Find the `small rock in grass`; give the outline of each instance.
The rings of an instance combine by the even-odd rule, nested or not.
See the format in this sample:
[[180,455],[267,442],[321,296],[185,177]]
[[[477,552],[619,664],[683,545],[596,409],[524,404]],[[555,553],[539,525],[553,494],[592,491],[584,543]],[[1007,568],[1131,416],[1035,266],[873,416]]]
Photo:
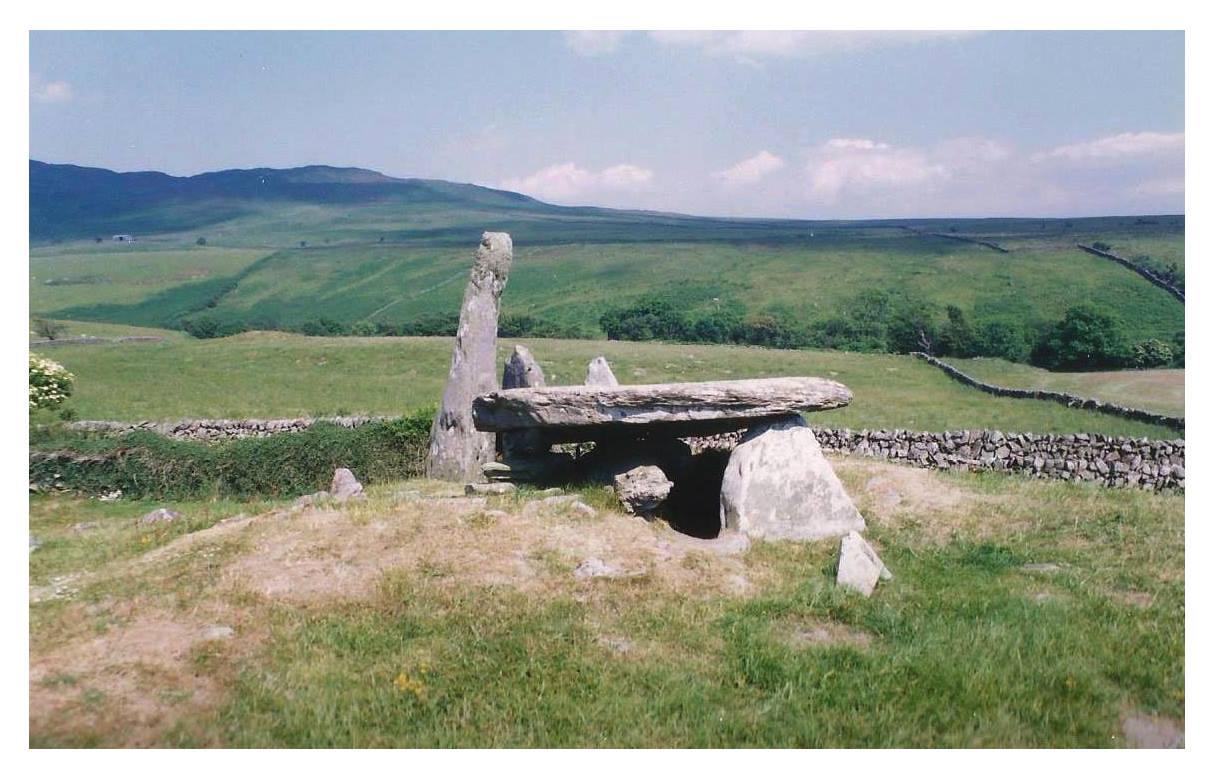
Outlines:
[[597,513],[595,509],[589,505],[579,500],[574,500],[570,505],[570,509],[575,512],[580,513],[589,517],[594,517]]
[[617,653],[627,653],[633,649],[634,643],[628,637],[609,635],[599,636],[597,640],[599,644]]
[[1059,572],[1062,568],[1060,564],[1047,562],[1048,563],[1028,563],[1021,566],[1021,570],[1025,572],[1036,573],[1050,573]]
[[870,545],[854,529],[841,540],[838,564],[837,583],[841,586],[853,589],[866,597],[870,596],[880,578],[888,580],[892,576]]
[[331,497],[330,493],[326,491],[319,491],[314,493],[303,495],[295,500],[292,507],[299,508],[310,507]]
[[582,561],[575,569],[572,575],[579,580],[587,580],[597,578],[617,578],[636,577],[643,573],[627,571],[617,564],[607,563],[595,556]]
[[29,553],[33,554],[32,553],[42,545],[41,541],[40,541],[31,534],[29,536]]
[[235,631],[231,626],[223,625],[214,625],[209,627],[204,631],[203,636],[204,640],[218,640],[231,638],[235,635]]
[[71,526],[71,531],[75,534],[81,534],[99,527],[99,523],[95,521],[90,521],[88,522],[79,522]]
[[182,513],[162,507],[154,510],[146,514],[139,519],[140,523],[146,525],[151,525],[165,523],[170,523],[182,518]]
[[344,502],[351,499],[361,499],[365,496],[362,484],[358,481],[350,470],[346,468],[339,468],[335,470],[331,486],[329,491],[334,499],[339,502]]
[[501,495],[513,493],[517,491],[517,487],[511,483],[502,483],[468,483],[465,487],[465,494],[469,496],[474,495]]
[[98,500],[106,502],[115,501],[122,498],[122,494],[121,490],[114,490],[110,492],[104,493],[98,497]]

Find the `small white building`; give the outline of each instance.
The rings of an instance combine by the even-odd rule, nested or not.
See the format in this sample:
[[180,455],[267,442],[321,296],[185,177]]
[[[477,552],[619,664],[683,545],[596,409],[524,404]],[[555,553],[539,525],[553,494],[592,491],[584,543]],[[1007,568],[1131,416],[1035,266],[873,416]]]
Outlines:
[[116,243],[131,243],[136,241],[135,237],[130,234],[117,234],[112,236],[112,241]]

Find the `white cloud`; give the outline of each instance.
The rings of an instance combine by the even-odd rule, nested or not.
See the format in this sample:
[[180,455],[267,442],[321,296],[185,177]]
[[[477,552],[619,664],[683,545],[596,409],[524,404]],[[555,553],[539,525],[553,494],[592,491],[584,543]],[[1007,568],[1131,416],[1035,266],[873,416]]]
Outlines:
[[612,53],[617,50],[626,33],[618,31],[568,31],[563,33],[564,42],[567,47],[579,55],[592,57]]
[[30,98],[36,102],[43,103],[63,103],[71,100],[76,96],[70,83],[60,80],[46,82],[36,76],[30,75]]
[[782,169],[785,165],[784,160],[766,150],[762,150],[755,155],[741,161],[730,167],[715,174],[717,178],[728,186],[748,186],[756,183],[770,174]]
[[931,159],[925,151],[909,148],[895,148],[886,143],[863,139],[838,139],[829,140],[811,153],[807,168],[811,192],[818,201],[833,203],[846,194],[862,194],[876,190],[902,189],[927,185],[949,176],[945,166]]
[[1129,132],[1078,143],[1060,146],[1033,156],[1036,160],[1059,159],[1071,162],[1079,162],[1117,160],[1132,157],[1179,153],[1183,155],[1185,143],[1185,133]]
[[962,38],[980,33],[966,31],[654,31],[649,34],[657,42],[668,45],[699,49],[710,55],[731,56],[744,61],[767,58],[789,58],[848,52],[874,48]]
[[646,188],[655,178],[652,170],[630,164],[619,164],[597,172],[585,169],[572,162],[566,162],[545,167],[527,176],[507,179],[501,183],[502,188],[531,195],[543,200],[568,202],[573,199],[605,194],[635,192]]

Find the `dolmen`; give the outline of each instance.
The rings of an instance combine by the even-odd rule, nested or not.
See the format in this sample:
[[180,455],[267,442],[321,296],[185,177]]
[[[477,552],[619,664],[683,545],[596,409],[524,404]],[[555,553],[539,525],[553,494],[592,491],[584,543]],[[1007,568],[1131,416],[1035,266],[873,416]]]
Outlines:
[[[679,493],[719,489],[719,527],[766,539],[814,540],[841,536],[866,528],[862,517],[848,497],[801,413],[844,407],[853,395],[841,382],[812,377],[774,378],[642,385],[528,386],[486,392],[472,400],[472,422],[478,431],[499,434],[510,443],[503,452],[503,462],[495,463],[484,473],[494,480],[540,481],[570,479],[613,484],[629,509],[643,516],[656,512],[668,495],[673,501]],[[721,469],[694,457],[684,439],[744,431]],[[594,443],[593,451],[581,456],[553,449],[569,443]]]

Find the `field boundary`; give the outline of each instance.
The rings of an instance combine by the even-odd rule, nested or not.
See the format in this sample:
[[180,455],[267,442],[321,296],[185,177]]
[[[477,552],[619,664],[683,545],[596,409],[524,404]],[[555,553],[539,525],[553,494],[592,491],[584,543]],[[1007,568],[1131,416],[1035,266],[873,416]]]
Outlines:
[[[1154,490],[1184,489],[1185,441],[1139,439],[1088,433],[1055,434],[1007,433],[995,430],[968,430],[935,432],[904,430],[857,430],[813,426],[822,448],[845,453],[877,457],[938,470],[1018,472],[1032,477]],[[373,416],[280,419],[193,420],[154,422],[78,421],[67,426],[71,432],[109,436],[152,432],[172,439],[206,443],[305,432],[319,422],[349,429],[394,422],[393,418]],[[63,448],[53,452],[31,451],[31,483],[42,482],[35,471],[60,470],[76,461],[94,463],[97,453]],[[693,450],[732,448],[740,434],[691,439]]]
[[1176,417],[1104,402],[1093,398],[1086,398],[1067,393],[1041,389],[1018,389],[989,384],[972,377],[955,367],[941,360],[923,352],[912,352],[913,355],[940,369],[959,382],[993,395],[1013,398],[1047,400],[1068,406],[1167,427],[1184,433],[1185,425],[1185,417]]
[[1183,304],[1185,303],[1185,293],[1149,269],[1109,251],[1102,250],[1090,245],[1077,244],[1078,248],[1090,254],[1113,261],[1137,273],[1155,285],[1166,291]]
[[904,229],[921,236],[934,237],[969,243],[988,248],[1000,253],[1006,254],[1011,253],[1009,249],[989,240],[956,234],[933,232],[929,232],[916,228],[908,226],[903,226]]

